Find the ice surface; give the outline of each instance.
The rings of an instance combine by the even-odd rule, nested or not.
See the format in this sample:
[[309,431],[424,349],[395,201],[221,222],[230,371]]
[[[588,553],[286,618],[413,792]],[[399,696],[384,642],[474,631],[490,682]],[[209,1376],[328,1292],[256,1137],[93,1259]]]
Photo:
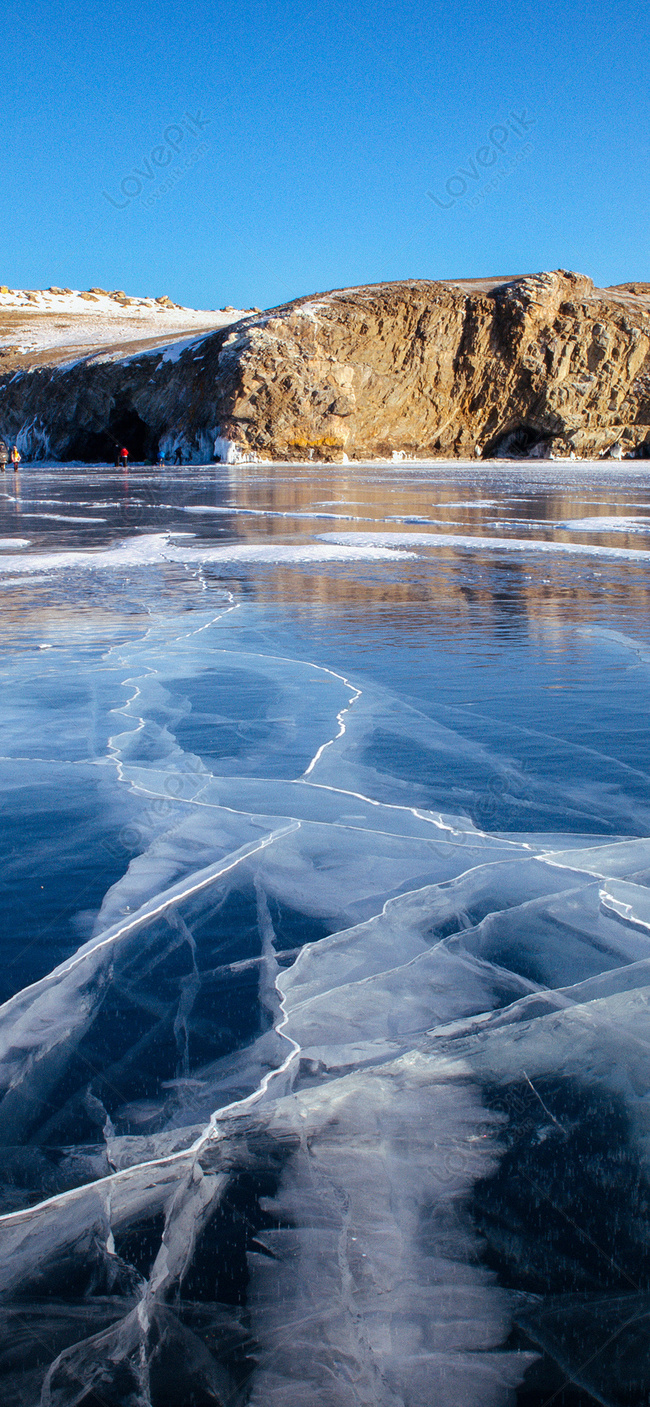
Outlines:
[[[648,1313],[647,1252],[650,945],[650,861],[647,748],[587,731],[575,675],[591,661],[590,690],[606,669],[621,677],[620,737],[644,715],[648,644],[630,620],[603,625],[602,610],[565,630],[544,592],[527,654],[518,640],[523,614],[518,596],[509,647],[522,653],[491,694],[484,654],[451,707],[441,696],[463,666],[457,640],[426,636],[453,601],[443,574],[425,599],[432,561],[403,550],[448,540],[432,534],[341,535],[344,540],[269,542],[255,503],[250,541],[178,543],[185,503],[168,533],[142,532],[115,546],[71,550],[68,539],[14,558],[28,567],[11,602],[17,621],[31,608],[36,633],[7,658],[0,787],[7,821],[3,876],[13,907],[0,1016],[0,1395],[13,1407],[167,1407],[171,1387],[178,1402],[290,1407],[512,1407],[520,1387],[538,1407],[568,1378],[607,1407],[628,1407],[648,1394],[642,1328]],[[557,676],[544,672],[538,694],[526,680],[543,648],[560,664],[565,718],[550,709]],[[235,563],[268,565],[264,581],[213,582]],[[354,653],[354,577],[364,561],[362,647]],[[477,610],[485,579],[461,580],[460,610]],[[86,508],[70,487],[47,506]],[[342,649],[334,649],[332,619],[341,602]],[[497,631],[487,636],[486,655],[499,655]],[[511,679],[523,679],[524,714]],[[369,647],[371,619],[385,632]],[[503,604],[502,577],[489,608]],[[602,1354],[607,1333],[621,1344]]]
[[[90,517],[79,515],[71,515],[37,512],[27,511],[23,511],[23,517],[42,519],[52,521],[59,521],[73,523],[90,523],[105,522],[107,519],[100,517]],[[21,544],[14,541],[9,540],[7,544],[13,547]],[[29,545],[27,542],[21,545]]]
[[174,544],[166,534],[146,534],[113,547],[108,552],[92,551],[79,551],[51,553],[33,553],[25,557],[14,557],[9,554],[0,559],[0,569],[13,574],[49,571],[99,570],[106,569],[117,571],[166,562],[184,563],[198,567],[202,564],[259,563],[298,564],[302,563],[401,560],[408,554],[381,545],[318,543],[296,546],[289,544],[232,544],[222,547],[184,548]]
[[348,521],[361,521],[359,515],[336,513],[326,513],[316,509],[312,510],[285,510],[287,511],[257,509],[220,505],[186,505],[183,510],[187,513],[205,515],[215,514],[224,515],[236,514],[239,516],[264,518],[317,519],[334,519]]
[[435,547],[469,549],[477,552],[494,551],[554,554],[582,557],[602,557],[616,561],[645,562],[650,561],[650,550],[552,541],[533,538],[490,537],[445,533],[429,534],[386,532],[360,533],[359,532],[319,534],[320,541],[364,548]]
[[624,516],[626,515],[586,517],[558,521],[555,526],[573,531],[600,532],[649,533],[650,529],[650,517],[640,514],[633,516]]

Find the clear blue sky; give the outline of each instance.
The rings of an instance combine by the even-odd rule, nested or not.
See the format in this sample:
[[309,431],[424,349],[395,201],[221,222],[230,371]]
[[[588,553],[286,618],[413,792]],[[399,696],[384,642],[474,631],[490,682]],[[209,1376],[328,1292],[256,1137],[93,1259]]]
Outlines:
[[305,293],[346,285],[410,277],[439,278],[519,273],[557,267],[575,268],[602,284],[650,278],[649,220],[650,128],[650,6],[623,0],[493,0],[399,0],[303,2],[163,0],[75,0],[9,0],[0,23],[3,63],[0,281],[13,287],[92,286],[170,297],[197,307],[272,305]]

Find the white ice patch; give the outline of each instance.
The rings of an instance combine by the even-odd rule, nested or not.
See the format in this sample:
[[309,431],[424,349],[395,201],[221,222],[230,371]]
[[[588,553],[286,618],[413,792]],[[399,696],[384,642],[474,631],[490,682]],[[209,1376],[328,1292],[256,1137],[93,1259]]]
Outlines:
[[212,505],[184,505],[183,512],[194,514],[208,514],[246,516],[261,518],[301,519],[319,519],[351,521],[366,521],[365,516],[340,513],[329,513],[305,510],[274,510],[241,508],[236,506]]
[[436,534],[386,532],[359,533],[319,534],[319,540],[368,548],[372,546],[389,548],[406,547],[447,548],[469,550],[479,552],[489,551],[555,554],[597,558],[602,557],[617,561],[650,562],[650,550],[601,546],[529,539],[519,539],[442,533]]
[[402,560],[412,554],[380,545],[319,543],[296,546],[278,543],[242,544],[235,543],[225,546],[188,549],[174,545],[168,534],[148,534],[127,541],[107,550],[35,553],[26,558],[8,556],[1,558],[0,569],[13,574],[49,571],[108,570],[143,567],[163,562],[175,562],[199,567],[202,563],[221,564],[309,564],[322,562],[349,563],[356,561],[381,561]]
[[555,528],[572,531],[596,533],[601,532],[609,533],[616,532],[650,534],[650,516],[637,515],[633,516],[616,515],[618,516],[602,516],[557,520],[551,525]]
[[102,523],[107,520],[102,517],[90,517],[79,515],[69,515],[53,513],[23,510],[22,515],[25,518],[33,518],[72,523]]

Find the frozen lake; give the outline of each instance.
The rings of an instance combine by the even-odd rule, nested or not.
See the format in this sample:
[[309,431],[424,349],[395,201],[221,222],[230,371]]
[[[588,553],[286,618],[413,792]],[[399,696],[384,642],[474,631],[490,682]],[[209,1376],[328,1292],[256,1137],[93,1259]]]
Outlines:
[[238,466],[158,470],[29,465],[0,481],[0,630],[3,666],[0,1005],[0,1399],[4,1407],[592,1407],[635,1407],[650,1400],[650,726],[650,469],[642,463],[565,464]]

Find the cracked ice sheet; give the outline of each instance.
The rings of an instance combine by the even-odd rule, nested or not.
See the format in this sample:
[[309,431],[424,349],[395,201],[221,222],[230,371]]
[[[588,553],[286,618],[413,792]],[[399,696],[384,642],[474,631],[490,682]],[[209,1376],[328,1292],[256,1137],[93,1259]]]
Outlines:
[[[251,1252],[251,1310],[260,1350],[252,1400],[282,1403],[316,1400],[322,1390],[330,1403],[427,1402],[432,1380],[442,1403],[503,1401],[506,1385],[516,1383],[529,1359],[495,1352],[508,1323],[508,1296],[494,1290],[485,1271],[472,1265],[473,1227],[449,1214],[476,1178],[489,1172],[496,1155],[496,1124],[486,1113],[468,1081],[469,1062],[433,1062],[412,1052],[362,1073],[352,1073],[314,1085],[310,1059],[291,1096],[274,1099],[271,1082],[257,1126],[282,1147],[300,1138],[268,1211],[288,1228],[259,1238],[276,1260]],[[23,1256],[39,1247],[38,1220],[51,1254],[86,1222],[92,1206],[110,1205],[110,1224],[117,1230],[127,1221],[168,1203],[171,1165],[176,1188],[187,1175],[187,1157],[139,1168],[58,1201],[31,1222],[26,1246],[23,1217],[4,1223],[13,1255],[6,1261],[10,1275],[19,1275]],[[305,951],[297,970],[308,964],[326,991],[338,982],[327,968],[327,950],[357,947],[364,965],[351,987],[347,962],[345,1003],[337,1002],[338,1020],[348,1008],[362,1028],[377,1038],[377,1011],[365,1011],[369,959],[377,952],[374,964],[392,988],[393,1010],[401,1010],[410,963],[394,970],[395,941],[376,950],[373,919],[365,935],[344,935]],[[491,903],[485,875],[469,873],[464,893],[448,897],[446,890],[396,900],[389,909],[400,913],[403,938],[468,909],[470,900]],[[224,1147],[232,1159],[239,1124],[255,1129],[254,1107],[247,1108],[235,1106],[216,1119],[220,1138],[203,1141],[195,1197],[203,1207]],[[420,1029],[439,1009],[443,988],[439,980],[419,983],[421,1005],[414,1025]],[[462,961],[446,990],[457,1013],[473,997]],[[527,858],[522,879],[512,865],[511,905],[540,886],[529,871],[540,863]],[[285,1001],[286,1033],[294,1042],[304,1022],[304,1004]],[[181,1235],[183,1220],[168,1211],[168,1242]],[[425,1238],[414,1209],[428,1207],[429,1229]],[[565,877],[550,868],[546,886],[562,883]],[[422,951],[444,957],[448,943]],[[304,1354],[306,1341],[320,1345],[316,1353]],[[147,1305],[156,1295],[150,1284],[144,1292]],[[284,984],[286,997],[292,994],[291,972]],[[122,1329],[122,1348],[133,1341]],[[121,1340],[112,1334],[113,1353]]]
[[[42,1158],[53,1147],[48,1200],[0,1219],[4,1293],[59,1294],[70,1264],[80,1267],[109,1321],[119,1299],[118,1323],[71,1319],[46,1382],[44,1402],[69,1407],[92,1389],[111,1403],[151,1401],[160,1342],[175,1345],[175,1370],[196,1395],[208,1385],[216,1402],[236,1394],[228,1352],[209,1354],[185,1303],[197,1292],[192,1269],[222,1258],[230,1240],[206,1242],[246,1177],[265,1220],[248,1248],[248,1306],[256,1345],[249,1400],[267,1407],[387,1405],[470,1407],[505,1403],[531,1358],[504,1351],[514,1304],[480,1262],[480,1242],[466,1206],[473,1187],[500,1164],[503,1117],[485,1108],[480,1081],[513,1078],[524,1057],[529,1077],[594,1068],[605,1082],[622,1047],[635,1054],[625,1065],[626,1092],[642,1089],[647,895],[634,876],[650,864],[647,841],[562,840],[543,832],[491,837],[458,814],[428,810],[416,786],[368,764],[365,743],[381,718],[456,767],[487,768],[491,754],[381,692],[344,678],[315,666],[245,650],[245,612],[188,630],[161,620],[145,642],[120,650],[123,687],[98,697],[108,767],[139,808],[141,851],[107,895],[90,942],[0,1011],[5,1093],[0,1108],[4,1176],[20,1194],[20,1176],[44,1187]],[[135,1272],[127,1239],[156,1216],[158,1231],[150,1262]],[[260,1020],[253,1030],[226,1024],[250,992],[259,993]],[[255,708],[243,720],[235,686],[243,675]],[[214,1294],[208,1341],[226,1341]],[[20,1137],[34,1166],[12,1161]],[[608,1043],[601,1049],[603,1009],[607,1001]]]
[[[496,1351],[507,1329],[509,1300],[470,1259],[474,1236],[470,1223],[446,1225],[450,1210],[479,1175],[489,1172],[496,1154],[495,1126],[468,1083],[470,1066],[434,1062],[415,1053],[430,1023],[489,1005],[489,968],[469,970],[466,957],[455,961],[449,945],[430,946],[432,924],[468,910],[470,897],[489,903],[484,877],[469,872],[465,893],[448,898],[446,889],[394,901],[388,912],[402,910],[400,932],[377,946],[378,920],[370,920],[366,934],[350,934],[307,949],[295,975],[307,964],[324,994],[341,984],[328,967],[328,950],[361,943],[364,971],[350,973],[333,1009],[339,1030],[346,1010],[366,1051],[349,1047],[342,1064],[364,1065],[371,1044],[371,1069],[313,1083],[314,1067],[326,1070],[321,1051],[304,1051],[304,1072],[287,1097],[284,1065],[306,1036],[304,1002],[291,1003],[292,970],[284,981],[285,1015],[281,1040],[289,1044],[289,1058],[278,1049],[263,1101],[231,1106],[209,1124],[186,1129],[194,1154],[182,1153],[182,1131],[162,1133],[139,1151],[155,1154],[120,1174],[59,1197],[26,1219],[25,1213],[3,1220],[0,1232],[7,1248],[5,1285],[19,1284],[36,1259],[54,1274],[64,1247],[75,1244],[88,1221],[104,1226],[107,1251],[93,1253],[110,1270],[112,1237],[147,1214],[166,1209],[168,1246],[186,1246],[187,1216],[195,1228],[224,1191],[219,1166],[249,1163],[237,1125],[280,1148],[290,1149],[287,1171],[267,1209],[289,1221],[293,1230],[260,1237],[276,1258],[272,1264],[252,1250],[250,1306],[260,1349],[252,1400],[287,1403],[327,1390],[328,1403],[426,1403],[434,1380],[441,1402],[500,1402],[530,1360]],[[37,1095],[42,1094],[48,1059],[45,1031],[56,1037],[64,1010],[87,1022],[96,963],[110,948],[114,982],[135,941],[144,977],[155,933],[143,947],[148,915],[145,911],[103,935],[61,971],[57,995],[48,981],[9,1011],[14,1053],[26,1038],[15,1018],[20,1006],[37,1029],[40,1049]],[[169,1283],[167,1255],[142,1292],[141,1310],[102,1340],[113,1356],[128,1358],[155,1314],[160,1290]],[[415,1012],[407,994],[412,985],[412,961],[393,966],[398,937],[402,959],[417,930],[422,954],[433,959],[436,978],[417,976]],[[385,1013],[402,1012],[409,1030],[381,1029],[380,1005],[368,999],[369,960],[391,994]],[[52,1378],[64,1386],[83,1364],[93,1377],[98,1352],[91,1344],[65,1354]],[[186,882],[173,893],[158,897],[157,909],[175,910],[189,893]],[[428,1207],[433,1229],[424,1241],[413,1208]],[[514,866],[512,903],[530,894],[531,883],[518,880]],[[304,1326],[321,1347],[305,1366]],[[205,874],[193,877],[194,894],[221,876]],[[277,876],[257,871],[267,894],[277,888]],[[563,873],[549,866],[548,888],[566,882]],[[127,1152],[108,1136],[108,1158]],[[295,886],[295,861],[285,872],[288,885]],[[386,1064],[392,1047],[408,1051]],[[538,862],[523,858],[526,876]],[[209,1084],[210,1071],[191,1072]],[[436,1129],[433,1157],[429,1132]],[[334,1068],[342,1058],[334,1046]]]

